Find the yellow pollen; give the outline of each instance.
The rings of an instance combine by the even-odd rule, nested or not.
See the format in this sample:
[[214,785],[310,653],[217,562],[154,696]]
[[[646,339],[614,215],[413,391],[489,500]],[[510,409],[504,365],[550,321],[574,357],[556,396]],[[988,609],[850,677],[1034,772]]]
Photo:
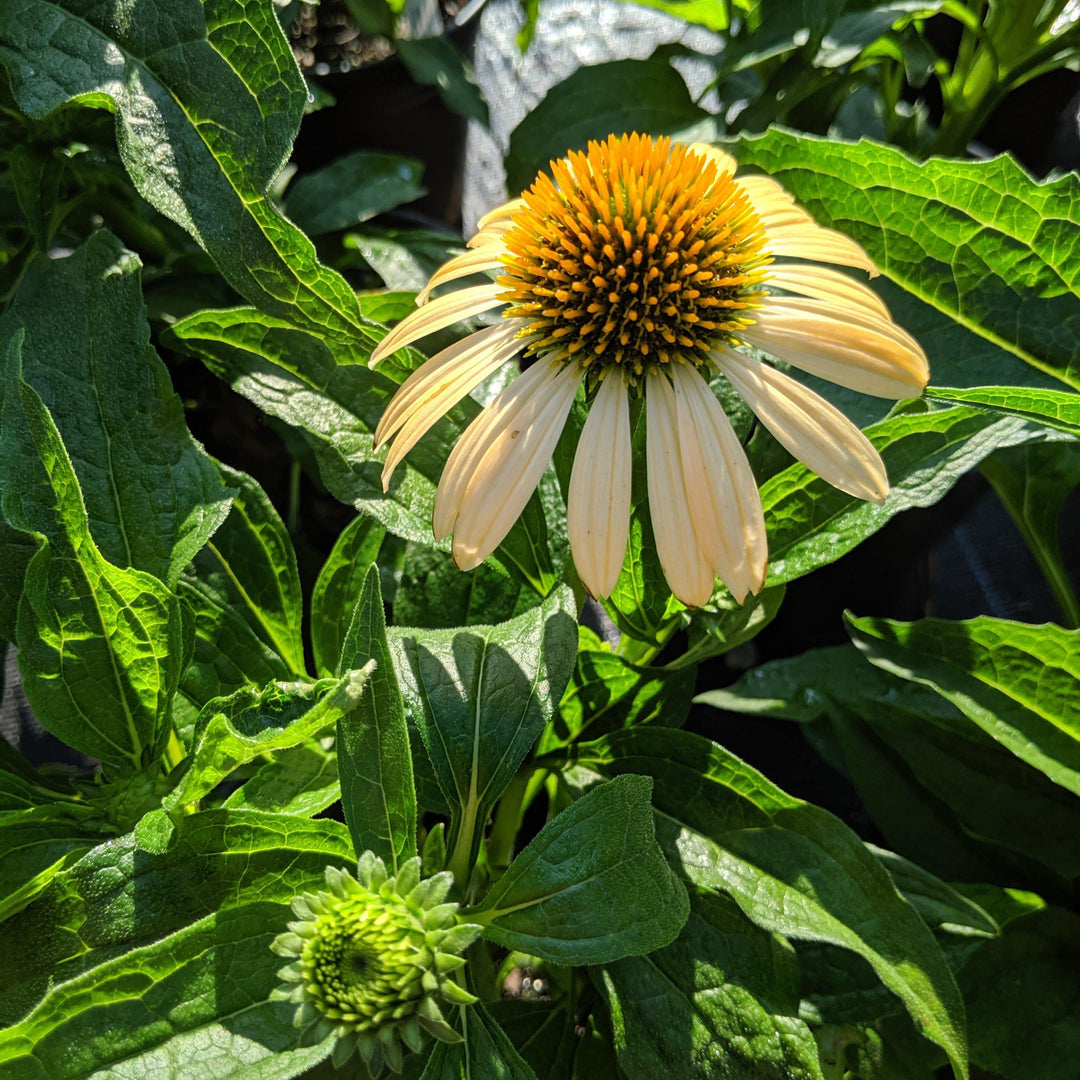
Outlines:
[[672,140],[634,134],[608,138],[551,165],[551,177],[541,174],[527,192],[505,235],[504,273],[497,279],[508,307],[503,315],[525,320],[529,351],[542,353],[557,343],[558,355],[580,355],[585,366],[622,365],[629,374],[640,378],[646,367],[678,358],[700,365],[711,347],[731,341],[735,333],[753,320],[748,314],[760,302],[766,262],[764,228],[744,191],[710,159]]

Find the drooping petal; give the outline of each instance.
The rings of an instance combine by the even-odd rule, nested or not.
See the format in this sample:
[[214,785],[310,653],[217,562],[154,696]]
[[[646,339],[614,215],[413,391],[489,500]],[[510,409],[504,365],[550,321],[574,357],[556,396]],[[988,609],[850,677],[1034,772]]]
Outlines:
[[520,327],[514,320],[478,332],[443,350],[410,375],[395,396],[380,420],[375,435],[375,449],[396,431],[397,435],[381,474],[385,491],[395,467],[430,427],[469,393],[475,386],[519,352],[521,345],[516,339]]
[[713,355],[734,387],[763,423],[789,452],[829,483],[852,496],[881,504],[888,494],[889,486],[884,463],[866,436],[834,406],[796,381],[751,356],[721,347]]
[[765,221],[766,235],[765,251],[775,256],[793,257],[848,266],[866,270],[872,278],[878,274],[876,266],[866,251],[856,242],[840,232],[819,226],[807,215],[796,207],[791,207],[784,212],[786,216],[779,220]]
[[416,297],[416,303],[421,306],[427,303],[430,293],[437,287],[450,281],[476,273],[499,268],[501,264],[499,257],[503,249],[497,239],[450,259],[436,270],[425,286]]
[[817,376],[869,395],[891,398],[902,398],[920,395],[929,378],[926,356],[912,338],[890,321],[859,314],[818,301],[767,296],[753,315],[754,323],[739,332],[746,343]]
[[609,596],[621,572],[628,538],[631,495],[631,439],[627,388],[621,372],[615,370],[604,379],[592,404],[577,447],[568,492],[567,525],[575,566],[582,582],[593,597]]
[[770,288],[775,287],[807,297],[824,300],[859,311],[867,311],[887,320],[891,320],[891,314],[881,298],[871,289],[843,273],[825,267],[808,264],[774,263],[768,267],[766,283]]
[[655,368],[649,368],[646,377],[646,448],[649,509],[658,557],[666,579],[674,595],[687,606],[696,607],[708,601],[712,594],[714,574],[700,546],[693,525],[682,465],[675,393],[666,375]]
[[436,331],[500,305],[499,294],[503,291],[494,283],[460,290],[432,301],[409,315],[390,331],[373,351],[368,366],[373,367],[383,358],[396,350]]
[[485,231],[489,226],[509,221],[513,216],[524,204],[524,199],[518,197],[492,209],[480,218],[477,224],[477,234]]
[[793,208],[798,220],[812,220],[809,214],[796,205],[794,197],[778,182],[766,176],[750,175],[735,177],[735,184],[748,196],[759,218],[767,225],[774,219],[785,219],[784,215]]
[[714,571],[741,604],[748,592],[758,592],[763,584],[767,567],[767,545],[764,520],[757,485],[745,454],[725,412],[704,379],[686,364],[673,364],[671,370],[676,400],[682,466],[692,524],[703,553]]
[[453,531],[452,550],[455,562],[462,569],[473,569],[493,552],[522,512],[550,461],[584,372],[580,366],[541,361],[536,365],[542,372],[530,395],[520,399],[516,410],[504,412],[483,456],[477,464],[460,499]]

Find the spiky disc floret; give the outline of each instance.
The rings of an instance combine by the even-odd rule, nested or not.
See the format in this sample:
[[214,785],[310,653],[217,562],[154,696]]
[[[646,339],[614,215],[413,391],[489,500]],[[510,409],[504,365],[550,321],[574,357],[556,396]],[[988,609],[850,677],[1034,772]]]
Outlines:
[[343,869],[326,868],[327,891],[305,894],[292,902],[298,918],[271,944],[274,951],[292,961],[278,972],[284,983],[273,997],[296,1002],[295,1022],[303,1031],[302,1041],[312,1044],[336,1033],[334,1064],[341,1064],[358,1051],[372,1077],[378,1076],[384,1065],[400,1073],[404,1048],[419,1050],[426,1034],[448,1042],[459,1038],[442,1013],[439,1003],[466,1004],[476,1000],[449,975],[466,962],[459,954],[479,935],[480,926],[459,922],[456,903],[444,902],[453,879],[447,871],[421,881],[419,857],[406,862],[396,876],[390,876],[382,860],[366,851],[359,861],[356,879]]
[[526,320],[530,351],[579,360],[585,367],[618,365],[634,380],[653,364],[666,364],[675,358],[701,365],[715,345],[734,342],[737,331],[750,323],[749,313],[760,301],[765,262],[763,227],[746,194],[711,159],[668,139],[634,135],[590,143],[586,153],[571,152],[565,160],[551,163],[551,178],[542,174],[525,194],[504,237],[506,273],[497,280],[506,290],[500,297],[511,305],[503,316]]

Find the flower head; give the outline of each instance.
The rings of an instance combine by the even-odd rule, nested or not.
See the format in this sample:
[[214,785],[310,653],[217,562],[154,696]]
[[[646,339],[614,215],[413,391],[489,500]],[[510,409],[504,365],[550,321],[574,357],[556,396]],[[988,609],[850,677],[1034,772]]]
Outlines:
[[[802,370],[864,393],[898,399],[920,394],[929,377],[925,355],[872,290],[822,262],[877,272],[866,252],[846,235],[818,226],[781,186],[765,176],[736,177],[734,160],[714,147],[632,135],[595,142],[555,163],[520,197],[484,217],[467,253],[444,263],[417,298],[421,307],[392,330],[373,353],[371,362],[454,322],[502,306],[502,320],[441,351],[408,378],[387,407],[376,432],[376,445],[395,438],[382,473],[385,488],[396,466],[434,422],[498,367],[521,355],[534,360],[467,429],[447,459],[436,497],[432,528],[437,538],[453,534],[452,554],[460,568],[473,569],[495,549],[520,514],[548,464],[575,397],[583,384],[590,408],[575,455],[568,495],[568,530],[578,576],[594,596],[609,595],[621,571],[629,527],[631,479],[630,399],[645,398],[648,498],[659,559],[672,592],[688,606],[706,602],[718,576],[740,601],[763,586],[767,556],[762,508],[749,463],[708,379],[723,374],[782,445],[831,484],[859,498],[882,502],[889,491],[883,462],[864,435],[831,404],[748,350],[760,350]],[[480,271],[498,272],[494,282],[428,300],[440,285]]]
[[415,1051],[421,1049],[425,1033],[448,1042],[460,1039],[441,1013],[439,1001],[466,1005],[476,999],[449,976],[466,961],[458,954],[476,938],[481,927],[458,921],[456,903],[443,903],[453,879],[447,871],[421,881],[419,857],[406,862],[396,876],[389,876],[381,859],[366,851],[358,863],[358,880],[343,870],[326,868],[327,890],[294,899],[293,910],[299,917],[271,944],[275,952],[292,960],[279,974],[285,983],[274,996],[297,1002],[295,1023],[304,1030],[303,1040],[314,1043],[336,1033],[334,1060],[339,1066],[358,1050],[372,1076],[378,1076],[384,1064],[400,1073],[404,1046]]

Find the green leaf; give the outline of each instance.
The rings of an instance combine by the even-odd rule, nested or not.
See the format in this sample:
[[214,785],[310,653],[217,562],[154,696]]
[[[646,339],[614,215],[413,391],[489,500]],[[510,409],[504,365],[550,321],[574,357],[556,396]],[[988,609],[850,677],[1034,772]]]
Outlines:
[[424,165],[412,159],[378,151],[362,150],[343,156],[321,170],[300,177],[289,187],[284,206],[287,216],[309,235],[319,235],[348,228],[404,203],[412,202],[426,193],[420,183]]
[[898,890],[905,896],[927,924],[933,928],[965,936],[996,937],[999,932],[998,924],[977,904],[952,888],[942,880],[916,864],[894,853],[868,844],[870,850],[889,873]]
[[419,1080],[471,1080],[476,1077],[485,1080],[536,1080],[536,1075],[523,1059],[499,1024],[480,1003],[460,1009],[463,1020],[463,1040],[458,1043],[437,1042],[433,1047],[423,1071]]
[[[104,557],[115,566],[146,571],[174,589],[180,573],[229,513],[230,494],[213,463],[188,433],[181,403],[171,386],[168,372],[150,344],[138,259],[105,230],[99,230],[77,251],[63,259],[39,258],[32,261],[0,325],[0,349],[6,354],[15,336],[23,332],[22,374],[50,412],[67,449],[81,489],[93,540]],[[14,481],[18,488],[34,487],[28,470]]]
[[19,664],[26,696],[36,716],[51,732],[75,748],[124,773],[137,772],[159,754],[168,735],[170,702],[177,688],[186,646],[179,602],[154,575],[140,571],[119,569],[106,561],[93,543],[78,481],[53,419],[33,388],[20,379],[18,348],[21,334],[12,341],[4,406],[2,469],[5,517],[20,529],[41,536],[40,547],[28,565],[18,619]]
[[313,817],[340,799],[340,790],[336,754],[323,746],[329,739],[312,739],[277,753],[272,761],[261,767],[222,803],[226,808],[245,809]]
[[[151,942],[163,942],[159,956],[166,960],[176,933],[203,926],[218,913],[234,909],[265,913],[250,925],[250,936],[277,933],[291,917],[287,905],[293,896],[322,886],[326,865],[346,866],[355,860],[346,828],[337,822],[231,810],[212,810],[180,817],[174,824],[161,810],[146,816],[133,834],[101,844],[55,876],[33,901],[4,921],[5,947],[0,953],[0,1022],[11,1024],[21,1019],[48,994],[56,993],[71,1013],[89,1022],[95,1002],[106,1005],[105,994],[96,999],[93,990],[76,996],[72,980],[82,979],[92,988],[95,972],[112,961],[116,974],[126,971],[131,989],[141,986],[137,950]],[[166,1037],[161,1025],[138,1022],[115,1032],[135,1041]],[[50,1008],[38,1008],[33,1017],[49,1028],[64,1019]],[[214,970],[209,968],[208,1000],[192,1007],[213,1009]],[[268,952],[273,971],[282,964],[263,940],[258,949]],[[99,1052],[108,1052],[109,1038],[90,1040]],[[290,1016],[279,1028],[295,1044]],[[170,1011],[175,1018],[184,1015],[179,996]],[[264,987],[259,998],[267,995],[274,983]],[[218,970],[227,978],[228,966]]]
[[479,843],[479,833],[493,806],[514,775],[555,710],[569,678],[576,655],[577,634],[572,596],[566,587],[560,587],[539,606],[506,623],[459,630],[412,631],[394,627],[390,634],[390,646],[406,703],[421,736],[441,790],[454,813],[447,845],[452,850],[464,843],[470,865]]
[[1067,500],[1080,483],[1080,444],[1073,442],[1056,442],[1047,444],[1030,444],[997,451],[981,463],[981,469],[1019,529],[1052,591],[1064,617],[1064,623],[1073,628],[1080,626],[1080,605],[1062,556],[1059,538],[1060,519]]
[[[388,358],[375,372],[367,368],[370,346],[355,340],[331,345],[281,320],[245,308],[197,313],[172,327],[169,335],[178,349],[200,356],[209,368],[264,411],[297,429],[313,450],[323,482],[334,496],[370,515],[400,537],[431,546],[431,516],[436,485],[454,440],[479,410],[479,405],[469,397],[437,424],[398,468],[387,492],[382,488],[381,465],[372,452],[373,434],[386,405],[409,369]],[[535,495],[497,552],[501,561],[542,592],[549,591],[556,579],[551,550],[558,535],[549,537],[547,518],[560,527],[555,513]]]
[[118,147],[135,187],[155,208],[187,230],[208,252],[232,288],[261,309],[335,338],[374,338],[345,279],[320,264],[308,238],[274,210],[265,193],[287,158],[306,102],[306,88],[270,4],[223,0],[208,8],[191,0],[171,7],[166,18],[152,8],[129,9],[92,0],[10,0],[0,12],[0,56],[18,106],[31,117],[44,118],[72,100],[115,110]]
[[1045,384],[1019,365],[1018,360],[1080,389],[1080,259],[1076,258],[1080,197],[1080,180],[1071,174],[1047,183],[1036,183],[1007,155],[976,163],[937,158],[918,163],[896,149],[864,141],[852,145],[773,129],[762,135],[743,137],[733,149],[742,164],[760,167],[784,185],[822,224],[842,230],[865,247],[884,276],[924,303],[943,322],[961,327],[973,347],[960,350],[948,327],[926,333],[900,310],[893,312],[926,349],[935,378],[955,386],[998,384]]
[[164,940],[140,947],[102,964],[51,991],[31,1017],[0,1033],[0,1066],[9,1080],[80,1080],[123,1073],[127,1077],[242,1077],[246,1080],[287,1080],[329,1054],[331,1041],[298,1050],[290,1003],[267,1001],[282,960],[268,948],[287,915],[280,904],[258,903],[209,915]]
[[564,157],[568,150],[584,149],[589,139],[602,139],[613,132],[644,131],[655,135],[677,132],[707,118],[708,114],[694,103],[680,74],[664,59],[621,60],[580,68],[552,89],[511,133],[506,165],[508,191],[516,194],[529,186],[538,172],[546,168],[550,160]]
[[342,650],[341,666],[362,662],[373,666],[366,691],[356,708],[340,717],[337,727],[337,753],[344,814],[358,855],[370,849],[392,867],[392,873],[417,854],[417,805],[405,711],[387,641],[378,567],[372,564],[367,571]]
[[420,84],[435,86],[443,102],[451,111],[488,127],[490,122],[488,106],[469,66],[451,40],[445,36],[422,38],[398,38],[396,42],[399,57],[414,81]]
[[594,738],[611,731],[647,723],[678,727],[684,722],[688,713],[695,682],[695,670],[691,665],[673,670],[636,665],[604,648],[593,633],[580,627],[581,643],[574,672],[568,685],[552,727],[546,730],[538,746],[538,753],[548,753],[584,737]]
[[320,674],[330,674],[338,670],[342,647],[368,568],[376,562],[386,531],[375,519],[359,514],[341,533],[320,572],[312,593],[311,637],[316,667]]
[[372,668],[370,661],[363,669],[346,671],[337,680],[314,684],[272,684],[257,691],[245,687],[226,699],[212,701],[203,709],[197,721],[187,770],[163,805],[172,812],[199,801],[238,767],[264,754],[293,747],[322,732],[356,707],[371,676]]
[[657,846],[650,803],[651,779],[639,776],[622,776],[593,789],[549,822],[513,861],[478,907],[467,910],[468,920],[482,924],[485,938],[559,964],[597,964],[646,953],[671,942],[685,923],[689,909],[685,888],[669,868]]
[[188,587],[184,594],[190,600],[192,591],[201,595],[203,606],[227,609],[241,616],[254,634],[282,658],[292,676],[306,675],[301,629],[303,601],[293,546],[281,520],[263,489],[248,475],[220,465],[224,477],[239,493],[227,518],[183,576]]
[[1011,922],[999,939],[982,944],[957,974],[968,1008],[972,1061],[1006,1080],[1078,1080],[1080,1068],[1074,1049],[1080,1042],[1080,983],[1076,978],[1080,965],[1080,919],[1073,913],[1049,907]]
[[14,642],[16,636],[17,614],[19,603],[22,596],[26,569],[36,549],[36,545],[32,537],[13,527],[0,514],[0,547],[4,557],[0,561],[0,642]]
[[880,507],[840,492],[798,463],[765,481],[760,492],[769,534],[769,586],[787,582],[839,558],[903,510],[932,505],[942,498],[962,475],[997,448],[1030,440],[1032,433],[1022,422],[1009,418],[994,420],[984,412],[960,406],[939,411],[928,411],[915,402],[865,431],[885,462],[892,487],[886,503]]
[[1045,425],[1075,436],[1080,436],[1080,397],[1073,391],[1007,386],[979,386],[971,389],[935,386],[926,388],[926,396],[940,401],[983,408]]
[[1080,875],[1080,856],[1074,840],[1080,827],[1080,806],[1073,796],[1010,753],[933,690],[870,665],[852,645],[844,645],[766,664],[751,670],[732,687],[700,695],[695,701],[740,713],[782,717],[807,724],[813,741],[821,741],[820,721],[829,723],[837,745],[835,767],[850,774],[874,821],[891,845],[951,880],[1032,881],[1046,876],[1035,859],[1065,878]]
[[89,807],[72,802],[43,803],[39,801],[22,809],[0,811],[0,920],[23,905],[26,897],[39,892],[72,856],[99,843],[107,831],[97,812]]
[[724,1080],[745,1077],[757,1080],[822,1080],[817,1045],[809,1028],[798,1016],[798,971],[793,951],[774,936],[754,927],[728,899],[696,898],[689,919],[675,942],[646,956],[628,958],[605,966],[592,974],[610,1009],[617,1053],[623,1072],[637,1080],[669,1080],[676,1062],[679,1076],[692,1080]]
[[489,562],[467,573],[461,573],[449,553],[418,544],[408,544],[393,599],[394,621],[401,625],[436,628],[449,628],[505,621],[535,606],[537,601],[535,592]]
[[912,623],[846,616],[849,633],[867,658],[888,672],[930,687],[958,707],[962,713],[1013,754],[1074,794],[1080,794],[1080,721],[1073,706],[1080,684],[1080,631],[1068,631],[1050,624],[1034,626],[986,617],[957,622],[929,618]]
[[826,941],[858,954],[871,964],[882,983],[901,999],[924,1034],[946,1050],[957,1076],[967,1076],[962,1000],[941,951],[919,916],[897,891],[882,866],[851,831],[828,812],[787,795],[752,768],[707,739],[686,732],[646,727],[616,733],[578,748],[578,766],[602,777],[633,773],[653,776],[658,836],[670,860],[697,890],[729,894],[751,921],[766,930],[800,940]]

